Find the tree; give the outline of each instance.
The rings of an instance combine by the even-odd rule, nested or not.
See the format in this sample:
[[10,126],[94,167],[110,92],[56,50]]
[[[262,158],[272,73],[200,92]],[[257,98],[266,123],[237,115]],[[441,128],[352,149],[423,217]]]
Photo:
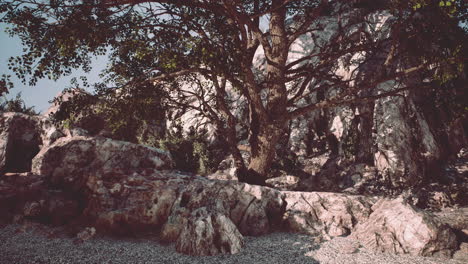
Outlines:
[[[366,102],[387,96],[392,96],[406,90],[428,86],[428,82],[409,86],[407,80],[417,75],[435,82],[457,77],[465,71],[466,45],[466,30],[458,25],[466,21],[466,6],[462,0],[444,2],[444,7],[436,0],[365,0],[343,1],[311,0],[215,0],[93,0],[71,1],[64,0],[44,1],[37,0],[19,1],[4,1],[0,6],[3,16],[1,21],[13,25],[9,32],[18,35],[26,47],[24,55],[11,59],[10,65],[19,77],[32,83],[46,76],[53,79],[80,67],[90,71],[91,56],[109,54],[110,62],[104,74],[107,89],[140,85],[149,83],[164,92],[166,105],[195,110],[215,124],[225,137],[240,173],[240,179],[253,183],[263,184],[275,154],[275,147],[289,121],[311,111],[345,104]],[[244,163],[238,147],[238,124],[248,127],[251,158],[249,165]],[[233,110],[238,99],[247,101],[249,116],[247,121],[236,116]],[[292,56],[291,49],[303,38],[309,38],[314,45],[301,54]],[[371,88],[388,80],[397,80],[401,85],[390,91],[378,93]],[[377,68],[373,76],[361,76],[359,69],[371,66]],[[385,24],[377,15],[391,18]],[[348,69],[346,76],[339,69]],[[329,96],[315,96],[327,92]]]
[[15,98],[9,99],[8,99],[4,96],[0,97],[0,113],[3,112],[14,112],[23,113],[29,115],[35,115],[39,114],[34,110],[34,107],[27,107],[24,101],[21,97],[21,93],[18,93]]

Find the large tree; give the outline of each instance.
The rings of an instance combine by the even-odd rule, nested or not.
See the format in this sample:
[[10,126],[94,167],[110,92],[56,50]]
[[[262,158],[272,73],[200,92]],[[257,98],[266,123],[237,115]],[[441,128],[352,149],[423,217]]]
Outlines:
[[[20,37],[25,47],[24,55],[11,59],[10,65],[20,78],[33,84],[41,77],[57,78],[79,67],[89,70],[92,57],[98,55],[109,55],[109,67],[104,71],[105,80],[98,86],[103,90],[150,85],[164,92],[168,105],[198,111],[222,132],[239,169],[241,180],[263,184],[273,159],[276,145],[289,121],[312,111],[346,104],[363,102],[393,95],[405,90],[425,87],[429,82],[407,82],[413,76],[442,82],[463,72],[466,55],[466,7],[464,1],[406,0],[356,0],[352,1],[304,0],[89,0],[76,1],[68,0],[43,1],[39,0],[7,1],[1,3],[2,21],[12,25],[10,33]],[[251,156],[250,164],[244,164],[238,145],[238,125],[248,127]],[[235,100],[244,100],[248,106],[248,120],[244,120],[234,113]],[[372,91],[372,87],[389,80],[402,84],[387,92]],[[359,74],[364,67],[375,67],[375,74]],[[298,53],[293,45],[309,44]],[[326,91],[328,96],[316,96]]]

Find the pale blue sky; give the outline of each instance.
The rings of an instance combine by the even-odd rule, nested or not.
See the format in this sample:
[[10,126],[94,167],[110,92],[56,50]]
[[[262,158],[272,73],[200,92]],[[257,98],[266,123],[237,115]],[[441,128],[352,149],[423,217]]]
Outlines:
[[6,97],[10,98],[16,96],[17,92],[22,92],[22,97],[26,103],[27,106],[35,106],[35,110],[42,112],[48,108],[50,99],[51,100],[60,92],[65,88],[70,86],[70,82],[71,78],[86,75],[90,84],[91,84],[99,80],[99,71],[104,68],[106,63],[105,58],[100,58],[93,63],[93,69],[89,74],[85,74],[82,70],[77,70],[70,76],[62,77],[56,82],[47,79],[39,80],[35,86],[23,85],[11,70],[8,70],[8,57],[20,55],[23,47],[19,38],[16,37],[12,38],[7,34],[5,32],[6,24],[0,23],[0,74],[8,74],[12,75],[12,80],[15,86]]

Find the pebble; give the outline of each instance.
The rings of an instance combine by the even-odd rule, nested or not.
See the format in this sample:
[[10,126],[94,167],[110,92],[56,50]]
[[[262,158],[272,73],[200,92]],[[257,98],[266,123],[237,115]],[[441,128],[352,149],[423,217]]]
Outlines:
[[344,238],[338,238],[322,243],[317,243],[315,238],[310,236],[290,233],[273,233],[265,236],[245,238],[245,247],[239,254],[201,257],[195,257],[181,254],[175,251],[175,244],[161,244],[154,238],[114,238],[97,235],[91,239],[79,244],[73,243],[73,237],[68,237],[64,235],[49,238],[42,232],[38,232],[34,227],[18,232],[20,226],[16,224],[11,224],[0,229],[0,264],[8,264],[52,264],[61,263],[65,264],[110,263],[114,264],[123,263],[166,263],[209,264],[222,263],[295,264],[306,263],[319,264],[350,264],[354,263],[365,264],[391,263],[410,264],[462,264],[463,262],[455,260],[444,260],[403,255],[394,255],[368,252],[351,243]]

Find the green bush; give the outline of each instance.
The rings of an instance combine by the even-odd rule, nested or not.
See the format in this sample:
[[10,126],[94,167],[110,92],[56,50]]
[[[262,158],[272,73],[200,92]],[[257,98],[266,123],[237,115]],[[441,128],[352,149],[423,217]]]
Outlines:
[[176,165],[176,168],[180,170],[204,175],[215,171],[222,158],[225,154],[223,149],[217,144],[210,144],[207,139],[206,131],[196,132],[195,129],[191,129],[187,135],[184,135],[181,124],[175,125],[174,133],[168,133],[167,137],[158,141],[157,147],[166,150],[170,152]]
[[21,97],[21,92],[16,95],[16,97],[11,99],[7,99],[6,96],[4,96],[0,97],[0,112],[15,112],[22,113],[30,115],[35,115],[39,114],[34,110],[34,107],[27,107],[24,101]]

